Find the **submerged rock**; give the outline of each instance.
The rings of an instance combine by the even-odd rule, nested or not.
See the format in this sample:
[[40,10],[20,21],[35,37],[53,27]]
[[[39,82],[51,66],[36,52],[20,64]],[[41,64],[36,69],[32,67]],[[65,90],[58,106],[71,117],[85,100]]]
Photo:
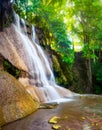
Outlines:
[[37,110],[38,106],[38,102],[34,102],[32,98],[27,92],[23,86],[12,76],[6,72],[2,71],[0,71],[0,126],[12,121],[19,119],[28,115],[29,114],[30,114],[36,110]]
[[41,103],[39,109],[52,109],[56,108],[59,104],[56,102],[49,102],[47,103]]

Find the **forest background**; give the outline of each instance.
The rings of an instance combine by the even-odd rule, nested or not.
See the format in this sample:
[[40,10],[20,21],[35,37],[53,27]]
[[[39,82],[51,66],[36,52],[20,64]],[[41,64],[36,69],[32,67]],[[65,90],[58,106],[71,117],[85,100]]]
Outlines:
[[[49,56],[52,62],[52,66],[56,80],[58,84],[71,90],[78,93],[88,93],[101,94],[102,92],[102,36],[102,1],[100,0],[65,0],[61,1],[57,0],[15,0],[14,7],[15,10],[17,14],[26,21],[26,25],[29,27],[33,25],[35,26],[35,28],[39,42],[39,43],[46,52],[49,53]],[[6,62],[5,61],[6,69],[7,69],[11,66]]]

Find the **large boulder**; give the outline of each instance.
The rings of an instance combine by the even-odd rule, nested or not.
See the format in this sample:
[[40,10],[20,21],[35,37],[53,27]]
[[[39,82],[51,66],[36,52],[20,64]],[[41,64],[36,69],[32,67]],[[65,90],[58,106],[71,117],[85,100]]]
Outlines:
[[19,82],[12,76],[6,72],[2,71],[0,71],[0,126],[12,121],[19,119],[28,115],[29,114],[30,114],[36,110],[37,110],[38,106],[38,102],[34,101],[30,95],[29,95],[25,89],[21,84],[20,82]]

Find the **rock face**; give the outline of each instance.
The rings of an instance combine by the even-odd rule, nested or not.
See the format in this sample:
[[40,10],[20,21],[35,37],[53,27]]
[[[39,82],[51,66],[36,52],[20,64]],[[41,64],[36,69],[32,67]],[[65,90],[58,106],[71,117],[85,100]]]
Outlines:
[[73,69],[73,81],[72,85],[70,89],[71,90],[77,93],[82,93],[80,94],[85,93],[93,93],[89,90],[91,90],[91,85],[89,81],[89,74],[86,60],[82,57],[82,52],[79,52],[75,53],[75,62],[72,69]]
[[0,126],[12,121],[19,119],[28,115],[29,114],[30,114],[36,110],[37,110],[38,106],[38,103],[33,101],[32,97],[28,94],[23,86],[12,76],[6,72],[2,71],[0,71]]

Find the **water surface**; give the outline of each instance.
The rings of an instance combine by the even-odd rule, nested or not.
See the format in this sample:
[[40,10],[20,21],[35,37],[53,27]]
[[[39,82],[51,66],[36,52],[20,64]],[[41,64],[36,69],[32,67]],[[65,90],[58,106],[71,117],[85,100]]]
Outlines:
[[48,122],[51,118],[55,116],[59,117],[59,119],[57,122],[61,127],[60,126],[59,130],[102,130],[102,96],[90,95],[84,95],[82,96],[77,96],[64,101],[64,100],[60,102],[60,100],[58,100],[59,104],[56,108],[52,109],[40,109],[36,111],[36,112],[25,118],[9,124],[3,127],[2,130],[52,130],[52,128],[53,124],[48,123]]

